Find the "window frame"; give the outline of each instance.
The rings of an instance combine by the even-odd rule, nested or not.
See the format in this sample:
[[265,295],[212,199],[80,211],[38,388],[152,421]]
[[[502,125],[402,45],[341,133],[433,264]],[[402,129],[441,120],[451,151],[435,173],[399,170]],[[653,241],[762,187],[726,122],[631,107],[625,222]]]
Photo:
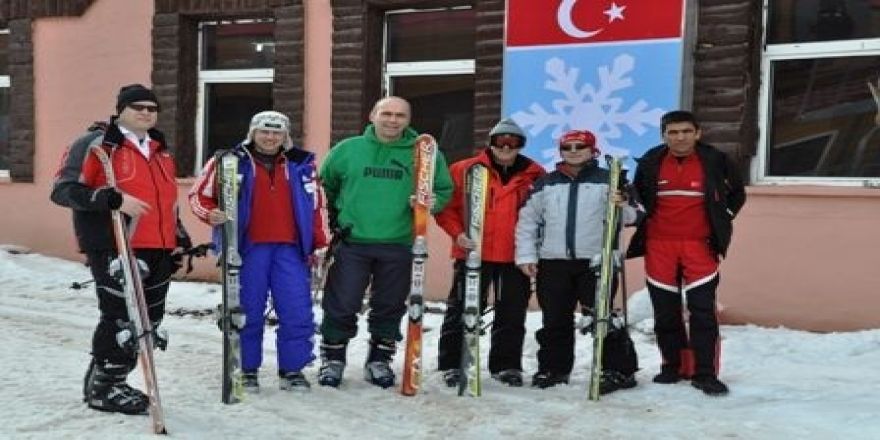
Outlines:
[[203,69],[204,43],[204,36],[203,29],[205,25],[214,25],[222,23],[243,23],[269,20],[262,18],[253,18],[251,19],[212,20],[199,21],[197,28],[197,56],[195,61],[197,65],[197,88],[196,97],[194,167],[192,171],[194,176],[199,174],[207,158],[203,157],[206,149],[204,144],[206,135],[205,131],[206,125],[207,99],[206,90],[208,85],[217,84],[267,83],[274,86],[275,68],[234,69]]
[[[11,74],[7,71],[5,75],[0,75],[0,88],[11,89]],[[11,182],[11,168],[0,168],[0,182]],[[11,150],[11,146],[8,145],[12,138],[11,133],[12,128],[11,125],[11,116],[10,118],[10,123],[8,129],[10,137],[7,140],[7,151]],[[6,27],[4,28],[0,28],[0,34],[10,35],[11,38],[10,28]]]
[[476,59],[452,59],[433,61],[399,62],[388,62],[389,33],[387,16],[396,14],[427,13],[450,10],[473,10],[472,6],[453,6],[455,7],[441,8],[415,9],[411,8],[389,10],[384,12],[382,26],[382,44],[381,48],[382,70],[382,95],[387,96],[392,93],[391,86],[393,79],[397,77],[418,76],[476,75]]
[[840,177],[818,176],[777,176],[769,175],[770,134],[772,130],[772,92],[774,85],[772,72],[773,63],[778,61],[869,56],[880,57],[880,38],[839,40],[828,41],[768,44],[769,18],[770,2],[776,0],[763,0],[762,35],[762,46],[760,70],[762,78],[758,102],[758,122],[759,132],[757,153],[754,157],[751,166],[754,183],[764,185],[814,185],[852,187],[880,187],[880,177]]

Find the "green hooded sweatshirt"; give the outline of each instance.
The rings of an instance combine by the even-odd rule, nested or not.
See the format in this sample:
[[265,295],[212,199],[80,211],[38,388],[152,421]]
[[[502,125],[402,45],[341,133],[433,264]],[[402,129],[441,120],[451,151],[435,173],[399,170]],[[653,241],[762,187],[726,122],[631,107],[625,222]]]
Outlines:
[[[344,139],[331,149],[320,170],[320,178],[328,200],[328,207],[337,213],[337,222],[340,227],[352,227],[348,240],[355,243],[413,244],[413,212],[409,200],[414,191],[413,173],[414,155],[414,143],[418,133],[410,127],[405,130],[400,139],[385,144],[376,137],[374,126],[369,124],[362,135]],[[440,212],[452,195],[453,185],[443,153],[438,152],[435,168],[434,183],[435,204],[432,209],[433,213]]]

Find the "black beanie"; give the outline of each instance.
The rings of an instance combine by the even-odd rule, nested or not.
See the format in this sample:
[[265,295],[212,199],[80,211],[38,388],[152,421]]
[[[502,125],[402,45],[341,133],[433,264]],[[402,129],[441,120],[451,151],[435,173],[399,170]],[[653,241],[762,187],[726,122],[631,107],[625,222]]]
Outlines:
[[116,112],[119,113],[129,104],[140,101],[150,101],[158,104],[157,98],[153,91],[140,84],[130,84],[120,88],[117,98]]

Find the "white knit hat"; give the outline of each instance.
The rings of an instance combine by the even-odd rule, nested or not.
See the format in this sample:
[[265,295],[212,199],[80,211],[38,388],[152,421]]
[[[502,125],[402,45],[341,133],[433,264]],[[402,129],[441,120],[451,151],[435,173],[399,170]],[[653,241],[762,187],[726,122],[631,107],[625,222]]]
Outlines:
[[253,142],[254,134],[255,130],[259,129],[264,130],[283,132],[285,133],[285,139],[283,142],[284,149],[290,149],[293,145],[290,135],[290,125],[289,118],[283,114],[275,111],[263,111],[254,115],[251,120],[245,143],[249,144]]

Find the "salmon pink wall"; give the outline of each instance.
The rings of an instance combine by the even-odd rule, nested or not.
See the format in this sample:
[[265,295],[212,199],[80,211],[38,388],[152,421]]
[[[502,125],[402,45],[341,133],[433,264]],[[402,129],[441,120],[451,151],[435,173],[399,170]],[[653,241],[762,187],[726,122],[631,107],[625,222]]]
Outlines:
[[734,224],[734,237],[728,260],[722,263],[720,301],[727,306],[722,315],[730,322],[740,323],[750,322],[767,325],[778,325],[815,330],[853,330],[880,327],[880,267],[877,256],[880,245],[880,190],[863,188],[798,187],[748,187],[748,202]]
[[7,207],[2,214],[2,231],[0,241],[17,243],[48,254],[77,259],[69,212],[49,202],[51,180],[66,146],[85,131],[86,127],[93,121],[107,118],[114,110],[116,92],[121,85],[134,82],[149,83],[151,64],[151,27],[154,2],[144,1],[126,2],[112,1],[96,1],[82,17],[36,19],[33,25],[35,116],[35,183],[0,184],[0,193]]
[[303,122],[305,147],[318,155],[319,161],[325,156],[330,147],[332,88],[330,71],[331,67],[332,34],[333,30],[330,0],[313,0],[304,3],[305,19],[305,78],[304,82],[305,106]]

